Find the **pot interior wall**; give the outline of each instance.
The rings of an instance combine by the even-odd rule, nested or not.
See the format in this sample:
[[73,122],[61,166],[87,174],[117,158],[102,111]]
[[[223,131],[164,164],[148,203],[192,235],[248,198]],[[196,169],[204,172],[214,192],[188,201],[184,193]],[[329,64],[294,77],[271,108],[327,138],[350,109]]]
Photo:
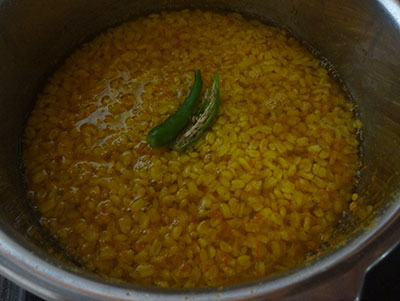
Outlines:
[[[65,255],[45,230],[41,228],[38,219],[25,195],[25,191],[20,171],[20,140],[25,121],[45,80],[74,49],[108,27],[150,12],[168,9],[196,8],[237,11],[286,28],[299,39],[303,40],[316,49],[334,65],[358,105],[360,117],[364,125],[362,148],[364,170],[360,172],[359,193],[363,202],[373,205],[377,217],[393,212],[393,200],[400,186],[400,153],[397,148],[400,143],[400,57],[400,33],[379,2],[360,0],[354,1],[340,0],[336,1],[298,0],[243,1],[235,0],[210,1],[188,0],[167,1],[145,0],[141,1],[123,0],[114,1],[98,0],[69,1],[65,0],[53,1],[38,0],[0,1],[0,187],[0,228],[21,245],[49,261],[63,266],[67,269],[76,269],[75,263]],[[356,226],[363,221],[352,219]]]

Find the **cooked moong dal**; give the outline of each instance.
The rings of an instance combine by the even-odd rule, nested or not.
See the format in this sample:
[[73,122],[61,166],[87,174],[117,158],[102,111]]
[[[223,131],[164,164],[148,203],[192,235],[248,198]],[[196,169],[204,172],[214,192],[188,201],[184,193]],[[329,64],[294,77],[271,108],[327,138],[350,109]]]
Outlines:
[[[352,104],[316,58],[296,40],[284,31],[237,15],[185,10],[151,15],[106,31],[74,53],[51,78],[40,95],[28,122],[24,137],[24,156],[30,196],[42,216],[41,221],[55,236],[68,252],[80,260],[87,268],[104,276],[140,284],[171,288],[221,286],[249,280],[285,271],[305,262],[307,256],[329,240],[342,213],[351,201],[359,165],[357,129],[361,127],[360,121],[353,119]],[[153,149],[146,142],[147,133],[177,109],[191,88],[195,69],[201,69],[205,87],[210,87],[214,73],[219,72],[221,80],[221,104],[215,121],[199,142],[181,154],[167,148]]]

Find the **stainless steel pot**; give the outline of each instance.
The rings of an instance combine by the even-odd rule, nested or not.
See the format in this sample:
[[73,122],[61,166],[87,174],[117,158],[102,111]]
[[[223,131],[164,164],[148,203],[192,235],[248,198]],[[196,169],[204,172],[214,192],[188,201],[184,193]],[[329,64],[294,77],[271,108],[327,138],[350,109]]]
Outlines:
[[[348,300],[357,298],[365,271],[400,241],[400,198],[396,196],[400,186],[400,50],[400,3],[396,0],[258,0],[222,0],[218,1],[206,0],[141,0],[82,0],[78,1],[64,0],[53,1],[45,0],[0,0],[0,272],[23,287],[47,299],[63,300],[70,299],[117,299],[122,300],[162,298],[172,300],[190,298],[202,300],[222,299],[260,298],[294,300],[320,300],[339,299]],[[364,221],[352,219],[352,225],[347,225],[347,242],[336,247],[299,268],[286,274],[245,284],[218,289],[189,290],[162,290],[108,282],[86,271],[65,255],[48,233],[40,225],[37,217],[25,197],[23,180],[20,174],[20,139],[26,118],[32,108],[35,97],[49,74],[79,45],[107,27],[149,12],[183,8],[200,8],[216,10],[234,10],[287,28],[298,38],[305,41],[333,64],[357,103],[364,126],[362,149],[365,168],[360,174],[359,193],[363,201],[374,206],[374,212]],[[344,216],[342,224],[346,224],[350,219]]]

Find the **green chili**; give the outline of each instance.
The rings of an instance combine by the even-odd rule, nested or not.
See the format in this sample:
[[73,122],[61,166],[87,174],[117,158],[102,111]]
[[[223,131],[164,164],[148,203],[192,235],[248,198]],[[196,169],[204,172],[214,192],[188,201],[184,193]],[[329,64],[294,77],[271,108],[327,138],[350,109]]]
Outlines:
[[177,151],[183,151],[189,146],[194,143],[198,141],[209,126],[217,114],[220,102],[219,85],[219,77],[218,73],[216,73],[211,89],[207,92],[200,106],[200,108],[196,114],[191,118],[191,122],[183,131],[174,141],[171,145],[172,148]]
[[191,90],[189,94],[183,103],[174,114],[171,115],[162,123],[153,128],[148,134],[146,138],[151,147],[160,147],[171,143],[182,131],[187,125],[190,121],[196,107],[197,101],[201,93],[202,87],[202,79],[201,75],[200,70],[196,70],[194,82]]

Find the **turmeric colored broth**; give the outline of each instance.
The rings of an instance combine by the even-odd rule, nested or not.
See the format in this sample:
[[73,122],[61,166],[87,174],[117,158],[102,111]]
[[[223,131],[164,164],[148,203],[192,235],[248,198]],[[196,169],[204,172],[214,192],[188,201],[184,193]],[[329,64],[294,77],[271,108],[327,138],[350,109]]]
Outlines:
[[[87,268],[105,276],[139,284],[171,288],[221,286],[254,279],[288,270],[305,262],[307,255],[329,240],[339,218],[351,201],[359,160],[356,127],[361,127],[359,120],[353,121],[352,105],[318,60],[297,41],[282,30],[243,18],[239,15],[186,10],[151,15],[106,31],[74,53],[50,79],[40,96],[29,119],[24,138],[24,154],[30,197],[41,214],[43,224],[50,229],[68,252],[82,261]],[[201,69],[205,87],[210,87],[213,75],[218,71],[221,79],[221,106],[215,122],[198,143],[181,154],[167,148],[151,150],[145,139],[148,131],[175,111],[190,90],[195,69]]]

